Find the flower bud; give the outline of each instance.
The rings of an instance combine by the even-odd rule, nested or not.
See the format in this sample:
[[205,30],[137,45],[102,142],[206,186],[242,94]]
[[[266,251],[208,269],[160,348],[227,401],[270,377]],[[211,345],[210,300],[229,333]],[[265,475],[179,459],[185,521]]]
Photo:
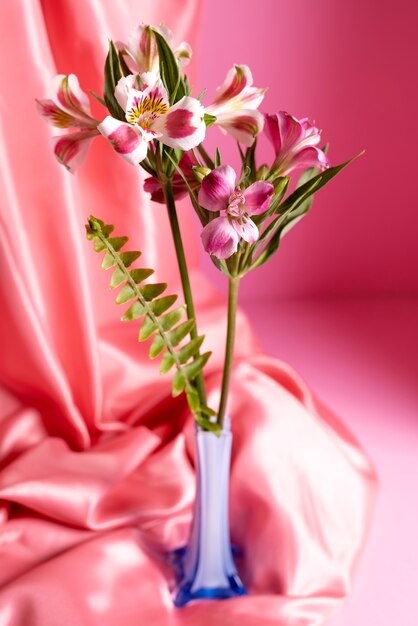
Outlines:
[[256,179],[259,180],[265,180],[269,177],[270,173],[270,171],[269,167],[265,164],[262,164],[257,171]]
[[198,182],[201,183],[202,181],[211,171],[209,168],[200,166],[193,166],[192,169],[195,177]]

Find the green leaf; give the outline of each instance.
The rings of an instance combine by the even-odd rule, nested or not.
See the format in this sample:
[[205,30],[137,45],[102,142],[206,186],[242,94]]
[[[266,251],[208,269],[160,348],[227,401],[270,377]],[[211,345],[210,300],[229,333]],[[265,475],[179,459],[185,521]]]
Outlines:
[[137,259],[141,256],[141,252],[137,251],[131,251],[127,252],[123,252],[119,255],[122,262],[126,267],[128,267]]
[[292,212],[297,208],[308,198],[314,193],[315,193],[326,184],[346,167],[365,152],[363,151],[351,159],[337,166],[331,167],[315,176],[299,186],[297,188],[278,208],[276,212],[281,214],[285,212],[288,208],[292,207]]
[[184,315],[186,310],[184,306],[181,306],[171,311],[163,316],[159,320],[160,324],[164,331],[167,331],[174,327],[180,320]]
[[136,283],[140,283],[142,282],[154,273],[154,270],[147,268],[137,268],[139,269],[134,269],[129,271],[129,274],[134,281]]
[[144,316],[147,312],[144,306],[139,302],[135,301],[127,310],[121,318],[122,321],[132,321]]
[[183,85],[184,93],[185,96],[191,95],[192,92],[187,75],[183,75],[182,79],[181,80]]
[[116,303],[121,304],[129,301],[136,297],[136,293],[135,291],[130,284],[125,284],[119,293],[116,299]]
[[219,167],[221,164],[221,156],[218,147],[217,147],[215,152],[215,156],[214,161],[215,168]]
[[255,154],[257,143],[257,138],[255,138],[253,144],[247,149],[246,154],[246,164],[248,168],[249,166],[250,172],[250,178],[251,182],[255,182],[257,175],[257,171],[255,158]]
[[158,49],[160,74],[163,82],[168,92],[170,101],[171,104],[175,103],[185,95],[184,85],[181,79],[178,62],[171,48],[162,35],[156,31],[153,30]]
[[194,326],[194,320],[192,319],[184,322],[168,333],[168,338],[170,342],[173,346],[177,346],[182,340],[186,336],[190,333]]
[[183,370],[178,370],[175,374],[173,378],[172,385],[172,393],[173,397],[175,397],[179,395],[184,391],[186,384],[186,379],[182,371]]
[[174,356],[173,358],[172,354],[167,351],[167,352],[164,353],[160,366],[160,373],[163,374],[167,373],[172,367],[175,363]]
[[177,353],[177,357],[182,364],[186,363],[191,357],[197,354],[204,340],[204,336],[200,336],[193,339],[179,350]]
[[217,259],[214,255],[210,255],[210,258],[212,262],[216,267],[218,270],[225,274],[228,278],[232,278],[232,274],[230,272],[227,264],[225,260],[221,260]]
[[213,432],[216,436],[220,436],[222,430],[220,424],[215,421],[210,420],[201,415],[197,414],[195,417],[197,423],[203,430]]
[[280,203],[284,196],[287,190],[290,181],[290,177],[280,177],[273,180],[274,190],[274,194],[273,199],[274,203]]
[[216,411],[205,405],[200,408],[200,412],[205,415],[209,417],[216,417],[217,415]]
[[118,251],[126,244],[128,240],[128,239],[127,235],[122,237],[117,237],[109,238],[108,240],[110,244],[114,249],[114,250]]
[[149,358],[152,359],[156,358],[163,350],[167,347],[165,338],[158,334],[154,337],[154,338],[149,351]]
[[155,331],[158,328],[154,321],[147,315],[146,315],[142,323],[139,334],[138,339],[141,342],[149,338]]
[[104,255],[101,267],[104,271],[116,265],[116,261],[114,257],[110,251],[106,251],[105,255]]
[[186,374],[189,379],[192,380],[198,375],[203,368],[206,363],[211,355],[211,352],[206,352],[200,356],[192,362],[184,367],[183,370]]
[[208,128],[214,124],[215,124],[216,120],[217,120],[216,116],[206,113],[204,115],[204,121],[207,128]]
[[197,391],[194,387],[190,387],[186,390],[186,394],[188,402],[190,408],[193,413],[197,413],[199,411],[200,407],[200,401],[199,396]]
[[100,252],[106,249],[106,246],[99,238],[95,237],[94,240],[94,248],[95,252]]
[[114,231],[114,226],[109,224],[104,224],[102,221],[101,223],[101,233],[107,238],[109,238],[110,234]]
[[126,282],[127,278],[123,270],[122,270],[118,267],[116,267],[112,275],[110,283],[110,288],[113,289],[117,287],[124,282]]
[[119,55],[114,43],[110,39],[109,44],[109,49],[104,68],[104,99],[107,107],[111,115],[115,118],[122,121],[126,121],[125,114],[123,110],[117,101],[114,94],[116,86],[123,74],[121,69]]
[[158,317],[159,316],[172,306],[172,305],[177,299],[177,295],[168,295],[170,296],[165,296],[154,301],[150,305],[154,314]]
[[150,301],[152,300],[165,291],[167,287],[167,283],[157,283],[153,284],[149,284],[145,285],[139,287],[139,291],[140,291],[145,300]]

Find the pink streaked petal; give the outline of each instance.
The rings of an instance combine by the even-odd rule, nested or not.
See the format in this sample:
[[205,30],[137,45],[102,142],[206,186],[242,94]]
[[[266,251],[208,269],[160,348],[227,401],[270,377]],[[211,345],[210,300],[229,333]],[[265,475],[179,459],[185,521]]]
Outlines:
[[219,104],[227,101],[239,95],[246,87],[250,87],[253,82],[251,71],[247,65],[234,65],[228,72],[225,80],[222,86],[218,87],[215,95],[214,104]]
[[89,100],[87,95],[80,88],[78,79],[73,73],[67,76],[63,75],[57,75],[53,80],[54,100],[58,106],[78,118],[82,118],[94,121],[91,115]]
[[54,126],[60,128],[79,127],[79,121],[72,115],[60,108],[51,100],[36,100],[38,112],[50,122]]
[[303,119],[299,120],[303,127],[305,132],[305,137],[311,136],[314,135],[319,137],[320,133],[320,130],[307,118],[301,118]]
[[88,148],[93,138],[99,134],[96,130],[91,131],[85,130],[84,131],[76,132],[51,138],[50,144],[58,161],[66,167],[72,174],[78,166],[84,161]]
[[239,239],[239,235],[230,223],[227,217],[217,217],[206,225],[201,234],[201,236],[204,248],[209,254],[212,254],[219,259],[226,259],[233,255],[237,250]]
[[259,236],[259,232],[257,227],[255,223],[249,218],[245,217],[241,217],[240,219],[231,220],[231,224],[234,229],[240,238],[244,239],[247,243],[253,243],[258,240]]
[[136,165],[146,157],[148,146],[148,142],[141,129],[119,121],[108,115],[100,125],[99,123],[98,129],[102,135],[108,139],[116,152],[131,164]]
[[277,114],[272,115],[267,113],[265,116],[265,121],[264,132],[266,136],[272,144],[276,156],[278,155],[282,147],[282,144]]
[[277,115],[278,124],[280,133],[282,150],[289,150],[303,139],[305,135],[305,131],[303,125],[295,118],[289,114],[281,110]]
[[249,88],[244,90],[241,94],[227,101],[218,104],[214,103],[206,107],[206,112],[217,117],[224,115],[233,114],[243,110],[256,110],[260,105],[267,89]]
[[252,145],[256,136],[263,130],[264,122],[264,117],[259,111],[248,109],[242,109],[244,110],[231,111],[227,113],[223,113],[218,116],[215,124],[219,126],[225,132],[233,136],[238,141],[248,147]]
[[311,146],[303,149],[294,155],[288,168],[287,173],[294,169],[302,167],[305,168],[309,168],[314,167],[323,170],[327,169],[330,165],[329,160],[325,153],[317,147]]
[[189,96],[185,96],[169,109],[167,114],[159,116],[152,125],[152,130],[161,133],[160,141],[166,145],[186,151],[193,149],[203,141],[206,131],[206,126],[204,120],[204,108],[198,100]]
[[198,198],[199,204],[204,208],[210,211],[220,211],[227,208],[230,197],[235,188],[236,174],[232,167],[228,165],[222,165],[210,172],[203,180],[199,191]]
[[241,104],[243,109],[257,109],[260,105],[264,98],[267,88],[258,88],[252,87],[244,90],[244,92],[237,97],[234,101],[234,105],[237,106],[238,100]]
[[274,186],[270,183],[266,181],[257,181],[251,185],[244,191],[245,203],[245,211],[251,215],[263,213],[268,207],[271,198],[274,192]]
[[126,49],[130,56],[136,61],[138,72],[158,71],[158,50],[155,38],[149,25],[141,24],[132,31],[128,38],[128,44]]

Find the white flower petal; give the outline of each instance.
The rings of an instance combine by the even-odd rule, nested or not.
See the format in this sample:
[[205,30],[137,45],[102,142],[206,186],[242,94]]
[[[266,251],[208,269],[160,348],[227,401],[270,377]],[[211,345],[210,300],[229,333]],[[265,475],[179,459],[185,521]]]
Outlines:
[[119,121],[109,115],[99,124],[98,129],[102,135],[108,139],[116,152],[123,158],[131,164],[136,165],[146,157],[147,153],[149,139],[146,137],[141,128]]
[[161,133],[160,141],[166,145],[186,151],[194,148],[202,142],[205,136],[206,130],[206,126],[204,120],[204,108],[198,100],[189,96],[185,96],[169,109],[168,113],[157,118],[152,125],[152,130]]

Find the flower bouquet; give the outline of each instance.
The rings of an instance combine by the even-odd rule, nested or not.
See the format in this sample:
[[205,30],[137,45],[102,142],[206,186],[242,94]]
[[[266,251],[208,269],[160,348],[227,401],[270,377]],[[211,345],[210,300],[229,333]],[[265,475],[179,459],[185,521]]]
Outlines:
[[[191,56],[190,46],[184,42],[176,48],[171,32],[163,26],[140,25],[131,35],[126,44],[110,42],[104,69],[104,98],[92,94],[107,109],[101,121],[92,116],[87,95],[82,91],[75,75],[56,76],[51,98],[38,101],[39,112],[52,124],[64,132],[52,139],[52,148],[59,162],[72,172],[80,165],[92,140],[100,136],[108,140],[114,151],[131,165],[143,167],[147,175],[143,186],[154,201],[166,206],[180,273],[184,302],[179,305],[177,295],[167,293],[167,284],[149,280],[154,270],[137,263],[141,251],[128,249],[128,237],[113,233],[115,227],[94,216],[89,217],[86,230],[96,252],[103,253],[102,269],[111,269],[110,288],[119,290],[115,303],[128,305],[121,320],[140,322],[139,341],[150,341],[149,358],[154,359],[161,355],[160,370],[163,375],[172,371],[172,395],[185,394],[196,424],[197,484],[195,511],[188,544],[169,556],[178,577],[173,600],[178,607],[200,598],[227,598],[247,593],[237,571],[229,538],[228,492],[233,416],[228,414],[228,395],[234,351],[236,313],[240,281],[248,273],[268,261],[278,250],[281,239],[311,208],[314,195],[350,162],[331,167],[326,146],[320,147],[320,130],[306,118],[298,119],[284,111],[263,115],[259,110],[266,89],[254,87],[251,71],[246,65],[234,65],[210,105],[205,103],[205,92],[194,98],[184,69]],[[200,220],[202,245],[216,266],[225,276],[229,286],[226,344],[219,406],[208,406],[203,372],[212,353],[204,350],[204,336],[199,333],[175,202],[186,195]],[[219,148],[211,156],[204,146],[205,134],[215,125],[236,142],[242,164],[239,173],[223,161]],[[274,156],[270,164],[258,164],[257,137],[263,131],[273,146]]]

